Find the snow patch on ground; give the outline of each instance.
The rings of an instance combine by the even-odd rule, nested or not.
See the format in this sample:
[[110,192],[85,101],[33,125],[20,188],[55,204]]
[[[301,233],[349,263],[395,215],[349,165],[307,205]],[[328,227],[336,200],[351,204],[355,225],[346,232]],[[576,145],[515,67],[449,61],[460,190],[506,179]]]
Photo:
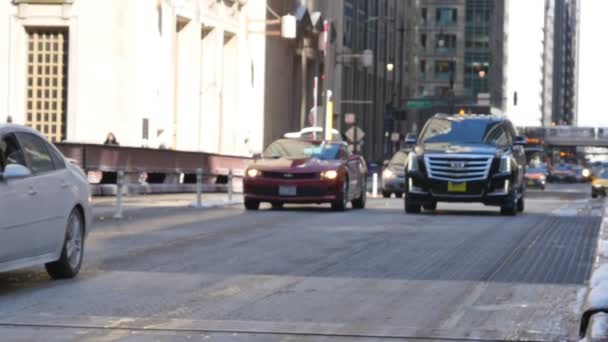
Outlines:
[[587,300],[588,308],[608,308],[608,282],[603,281],[596,286],[592,288],[588,296]]
[[604,340],[604,339],[608,338],[608,314],[599,313],[594,316],[591,327],[591,341],[599,340],[600,339]]
[[[596,266],[589,283],[589,287],[585,305],[583,310],[598,308],[608,308],[608,215],[608,203],[605,202],[602,222],[599,233],[596,257]],[[608,314],[598,313],[591,318],[591,329],[588,329],[588,336],[580,341],[589,341],[604,340],[608,339]]]
[[200,207],[198,207],[196,202],[192,202],[190,206],[193,208],[207,209],[211,208],[215,208],[233,205],[241,204],[244,202],[239,200],[234,200],[230,201],[227,200],[223,201],[203,202]]
[[[593,272],[593,274],[591,278],[589,286],[592,288],[596,287],[602,283],[608,283],[608,264],[603,264]],[[608,246],[608,245],[605,241],[601,241],[601,245],[605,247]]]

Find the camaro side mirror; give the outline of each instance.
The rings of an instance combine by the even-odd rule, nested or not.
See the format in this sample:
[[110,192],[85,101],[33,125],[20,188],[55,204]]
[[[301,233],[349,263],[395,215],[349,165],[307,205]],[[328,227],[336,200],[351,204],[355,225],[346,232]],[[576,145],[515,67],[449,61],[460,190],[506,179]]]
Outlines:
[[7,180],[17,179],[22,178],[28,177],[31,175],[31,171],[26,167],[22,165],[18,164],[8,164],[5,168],[3,173],[2,174],[2,179]]
[[410,133],[406,135],[405,142],[407,144],[412,144],[412,145],[417,143],[417,138],[415,134]]

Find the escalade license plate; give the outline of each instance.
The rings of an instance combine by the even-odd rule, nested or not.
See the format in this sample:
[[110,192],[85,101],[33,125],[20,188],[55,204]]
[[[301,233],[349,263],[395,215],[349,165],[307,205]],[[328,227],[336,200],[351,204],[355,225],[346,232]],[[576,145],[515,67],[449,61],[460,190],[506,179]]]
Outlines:
[[296,196],[297,194],[297,188],[294,186],[279,186],[279,195],[282,196]]
[[466,192],[467,190],[466,183],[458,183],[448,182],[448,192]]

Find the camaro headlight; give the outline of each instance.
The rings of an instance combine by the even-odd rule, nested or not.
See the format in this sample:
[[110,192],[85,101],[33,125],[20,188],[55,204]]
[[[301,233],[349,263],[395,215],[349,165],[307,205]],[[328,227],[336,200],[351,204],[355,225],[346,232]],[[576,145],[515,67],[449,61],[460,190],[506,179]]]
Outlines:
[[330,170],[321,173],[321,176],[323,179],[332,180],[336,179],[338,176],[338,172],[335,170]]
[[247,176],[250,178],[254,178],[260,175],[261,174],[259,170],[255,169],[252,168],[252,169],[247,170]]
[[511,173],[511,161],[509,156],[502,156],[500,162],[500,167],[499,171],[502,173]]
[[590,170],[588,169],[583,169],[582,172],[582,176],[585,178],[589,177],[591,174]]
[[410,152],[408,156],[408,163],[407,168],[408,172],[413,172],[418,171],[418,157],[416,153],[414,152]]
[[383,178],[391,178],[395,177],[395,173],[391,170],[389,169],[385,169],[383,172]]

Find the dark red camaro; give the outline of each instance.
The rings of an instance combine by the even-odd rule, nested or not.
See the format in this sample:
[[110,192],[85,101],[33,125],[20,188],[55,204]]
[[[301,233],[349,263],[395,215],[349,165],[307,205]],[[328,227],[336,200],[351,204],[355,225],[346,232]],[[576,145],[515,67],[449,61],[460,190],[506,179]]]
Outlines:
[[274,208],[280,208],[285,203],[331,203],[332,209],[339,211],[345,210],[349,201],[355,209],[365,208],[367,168],[363,157],[350,153],[346,144],[342,142],[301,140],[295,139],[282,139],[274,142],[264,151],[262,158],[258,160],[247,169],[244,181],[244,196],[246,210],[257,210],[261,202],[270,202]]

